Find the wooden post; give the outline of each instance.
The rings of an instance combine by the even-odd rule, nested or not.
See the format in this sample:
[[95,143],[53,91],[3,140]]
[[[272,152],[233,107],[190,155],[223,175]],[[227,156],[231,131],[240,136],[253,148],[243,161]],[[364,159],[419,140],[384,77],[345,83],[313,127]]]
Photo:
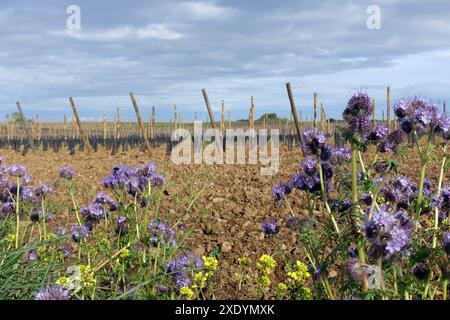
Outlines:
[[22,122],[23,129],[25,132],[26,137],[31,148],[32,148],[32,152],[34,153],[36,152],[34,144],[33,138],[30,131],[29,124],[23,113],[20,103],[21,102],[16,102],[16,105],[18,109]]
[[148,154],[151,156],[151,148],[150,143],[148,139],[148,137],[145,132],[145,129],[140,113],[136,100],[132,92],[129,93],[134,109],[138,122],[142,137],[143,137]]
[[90,154],[91,150],[89,143],[89,140],[83,129],[81,125],[76,107],[76,106],[72,97],[69,97],[69,99],[72,109],[76,122],[79,132],[82,138],[85,149],[87,152],[87,154]]
[[65,111],[64,114],[64,140],[67,140],[67,117]]
[[373,130],[375,130],[376,122],[376,101],[374,98],[372,101],[373,105],[372,120],[372,124]]
[[317,120],[317,102],[318,94],[316,93],[314,93],[314,122],[313,126],[314,124],[314,129],[317,129],[318,125]]
[[117,107],[116,112],[116,139],[119,139],[121,135],[121,124],[120,113],[120,109],[121,108]]
[[222,108],[220,128],[222,136],[224,135],[224,123],[225,119],[224,112],[224,100],[222,100]]
[[447,113],[446,108],[446,102],[444,99],[443,104],[443,113],[446,114]]
[[176,129],[177,127],[177,107],[175,103],[173,106],[173,120],[174,128],[172,129]]
[[297,112],[294,99],[292,92],[290,83],[286,83],[287,90],[290,103],[291,107],[291,111],[294,121],[294,122],[299,140],[301,143],[301,148],[303,155],[304,157],[305,155],[305,153],[303,149],[303,137],[301,133],[299,124],[298,119]]
[[324,131],[325,131],[325,112],[323,106],[323,102],[321,102],[321,130]]
[[228,129],[231,129],[231,112],[232,111],[228,110]]
[[391,126],[391,100],[390,102],[391,96],[391,90],[389,86],[387,88],[387,126],[390,132]]
[[250,128],[253,129],[254,129],[254,96],[251,96],[251,101],[250,118]]
[[210,121],[211,123],[211,127],[214,129],[216,129],[215,123],[209,99],[206,89],[202,89],[202,91],[204,98],[206,106],[209,116]]
[[152,110],[151,123],[151,130],[150,135],[151,139],[154,139],[155,131],[156,115],[156,111],[155,106],[152,106]]
[[107,123],[106,123],[107,121],[105,112],[103,112],[103,139],[106,140],[107,138]]

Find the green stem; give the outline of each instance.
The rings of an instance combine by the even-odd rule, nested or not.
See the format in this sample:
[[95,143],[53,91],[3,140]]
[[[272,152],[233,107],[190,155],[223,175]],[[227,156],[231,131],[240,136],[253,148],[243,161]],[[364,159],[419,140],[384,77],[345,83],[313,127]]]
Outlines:
[[16,200],[16,226],[15,245],[15,249],[18,249],[19,245],[19,237],[20,221],[19,206],[20,202],[19,198],[20,194],[20,178],[18,175],[17,179],[17,183]]
[[448,281],[446,278],[443,282],[443,300],[447,300],[447,295],[448,285]]
[[[351,161],[352,171],[352,201],[356,209],[358,205],[357,177],[357,167],[358,151],[352,143],[352,157]],[[358,236],[357,245],[358,258],[359,258],[361,264],[365,264],[366,262],[363,240],[361,236]],[[362,284],[362,289],[364,293],[368,291],[368,284],[367,275],[363,275]]]
[[416,225],[420,224],[419,223],[421,210],[423,195],[424,179],[425,181],[426,167],[427,163],[426,159],[421,161],[420,172],[419,189],[415,213]]
[[333,215],[328,203],[324,180],[322,164],[319,158],[319,172],[320,182],[321,188],[322,200],[326,209],[331,220],[336,233],[339,235],[340,231],[336,221],[334,215]]

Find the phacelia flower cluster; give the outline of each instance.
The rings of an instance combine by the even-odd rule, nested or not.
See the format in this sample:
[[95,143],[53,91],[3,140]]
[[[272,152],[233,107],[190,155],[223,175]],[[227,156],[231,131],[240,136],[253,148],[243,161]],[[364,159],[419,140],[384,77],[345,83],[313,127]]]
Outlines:
[[200,269],[204,267],[204,261],[201,257],[197,257],[192,253],[185,253],[169,261],[165,266],[166,272],[172,274],[173,279],[175,286],[179,289],[188,286],[192,284],[192,279],[191,277],[192,271]]
[[279,226],[276,220],[272,219],[268,219],[262,223],[262,230],[265,234],[269,235],[273,235],[278,233],[279,231]]
[[388,206],[382,206],[379,210],[375,210],[372,214],[371,219],[367,220],[364,226],[365,234],[372,246],[371,253],[374,256],[382,255],[384,258],[388,258],[403,251],[406,248],[410,241],[413,228],[413,222],[405,211],[390,211]]
[[121,165],[117,165],[113,167],[112,175],[106,177],[103,181],[104,186],[115,190],[123,188],[131,195],[142,194],[148,187],[160,187],[165,183],[165,179],[163,175],[156,172],[156,167],[152,162],[135,168],[131,168]]
[[420,133],[424,132],[428,128],[436,129],[448,132],[449,126],[448,118],[440,116],[438,106],[424,97],[416,96],[411,98],[404,98],[396,102],[394,106],[394,111],[400,122],[400,126],[403,131],[408,134],[413,131]]
[[354,136],[356,135],[365,140],[371,132],[371,127],[370,118],[372,114],[374,109],[373,105],[372,100],[365,91],[359,90],[351,97],[347,104],[347,106],[343,113],[343,117],[347,124],[348,131]]
[[153,246],[164,245],[168,244],[172,246],[176,245],[175,235],[175,231],[170,227],[166,224],[160,221],[154,221],[148,224],[148,229],[150,236],[150,242]]

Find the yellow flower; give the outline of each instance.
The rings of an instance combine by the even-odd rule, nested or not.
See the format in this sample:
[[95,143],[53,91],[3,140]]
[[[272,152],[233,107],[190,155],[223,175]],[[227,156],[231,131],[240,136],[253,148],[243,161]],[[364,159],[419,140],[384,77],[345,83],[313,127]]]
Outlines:
[[287,273],[289,284],[292,286],[300,287],[304,285],[306,282],[311,276],[311,275],[308,271],[308,267],[303,263],[299,261],[296,261],[295,270],[296,271],[291,271]]
[[243,258],[238,258],[238,263],[244,267],[248,267],[249,266],[251,261],[249,257],[241,257]]
[[262,287],[266,287],[264,288],[270,287],[271,283],[270,279],[267,276],[263,275],[264,276],[260,276],[258,280]]
[[204,266],[206,270],[212,272],[216,270],[218,266],[218,261],[216,258],[212,257],[201,256],[204,262]]
[[210,275],[209,273],[198,272],[198,273],[194,275],[194,282],[196,286],[197,287],[201,289],[205,287]]
[[259,259],[256,265],[257,269],[261,272],[267,275],[269,274],[275,269],[276,265],[276,261],[270,256],[266,254],[263,254]]
[[5,241],[10,242],[14,242],[15,240],[15,235],[13,234],[9,234],[5,237]]
[[80,280],[82,285],[87,288],[87,287],[91,287],[95,286],[97,282],[95,278],[94,272],[89,265],[81,265],[79,266],[80,274]]
[[283,293],[287,291],[288,290],[288,286],[284,283],[279,283],[277,287],[278,291],[281,293]]
[[190,286],[185,286],[181,288],[179,292],[181,296],[186,297],[184,298],[190,299],[194,294],[194,292],[188,287]]
[[58,278],[56,282],[56,284],[60,286],[65,287],[65,288],[69,286],[70,281],[68,277],[67,276],[63,276],[59,278]]
[[120,253],[120,257],[123,259],[125,259],[129,256],[130,252],[128,248],[126,248]]

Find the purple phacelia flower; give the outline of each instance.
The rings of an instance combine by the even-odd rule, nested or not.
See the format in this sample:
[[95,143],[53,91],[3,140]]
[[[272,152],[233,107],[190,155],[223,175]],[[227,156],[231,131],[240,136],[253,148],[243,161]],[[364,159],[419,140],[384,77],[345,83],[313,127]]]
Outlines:
[[107,194],[103,192],[99,192],[94,199],[93,203],[97,204],[106,205],[107,205],[110,211],[114,211],[118,209],[118,205],[116,201],[111,197]]
[[279,226],[275,219],[270,219],[265,221],[262,224],[262,230],[265,234],[269,235],[273,235],[279,232]]
[[128,232],[127,219],[125,216],[120,216],[118,219],[116,229],[116,233],[119,235],[123,235],[127,233]]
[[398,130],[392,132],[382,141],[378,147],[378,151],[382,153],[392,152],[396,152],[399,146],[403,143],[404,139],[404,135],[402,131]]
[[358,134],[361,138],[365,139],[371,130],[370,117],[372,115],[373,109],[372,99],[368,95],[365,91],[359,90],[351,97],[347,104],[347,106],[343,113],[343,117],[347,124],[347,128],[352,135]]
[[274,185],[272,189],[272,194],[276,201],[280,203],[284,200],[285,196],[291,193],[292,192],[292,188],[291,184],[287,183],[278,183]]
[[96,222],[102,219],[106,218],[107,213],[106,212],[103,205],[94,203],[80,209],[80,215],[84,217],[87,221]]
[[383,206],[378,210],[374,211],[370,220],[366,221],[364,227],[366,236],[373,247],[378,253],[382,253],[387,258],[402,251],[406,248],[410,241],[413,225],[405,212],[389,211],[389,207]]
[[70,298],[70,292],[62,287],[55,285],[51,285],[53,286],[43,288],[36,294],[35,299],[36,300],[69,300]]
[[351,149],[346,147],[342,147],[334,150],[330,160],[331,160],[331,162],[335,164],[339,164],[343,163],[348,162],[351,160]]
[[169,244],[173,246],[177,245],[176,244],[175,235],[175,231],[165,223],[158,221],[154,221],[150,223],[149,222],[148,229],[150,236],[150,241],[153,246]]
[[450,186],[449,186],[442,188],[440,195],[435,199],[432,202],[433,207],[437,207],[440,211],[441,215],[444,217],[448,215],[450,211]]
[[372,133],[369,134],[368,139],[369,141],[373,141],[376,142],[381,140],[385,138],[389,133],[389,129],[385,125],[379,124]]
[[444,238],[443,243],[444,250],[448,256],[449,254],[450,256],[450,232],[447,232]]
[[61,178],[68,180],[72,180],[75,175],[75,171],[71,169],[71,168],[67,166],[64,166],[59,169],[59,174]]
[[10,165],[12,166],[6,167],[6,171],[10,176],[19,177],[20,177],[24,176],[27,172],[27,170],[25,166],[19,165]]
[[72,225],[71,227],[72,239],[74,242],[79,243],[81,239],[86,239],[89,237],[89,233],[90,229],[87,225],[77,226],[79,225]]
[[53,192],[53,188],[44,184],[40,184],[34,188],[33,193],[34,191],[34,196],[38,198],[42,198],[47,196],[51,193]]
[[439,126],[438,108],[436,104],[422,97],[415,96],[417,97],[408,98],[399,100],[394,106],[394,111],[401,121],[401,129],[406,133],[410,133],[414,128],[417,132],[421,132],[428,127],[432,127],[435,128]]
[[303,148],[308,155],[314,155],[319,156],[322,152],[322,150],[326,147],[326,143],[327,137],[325,133],[314,130],[308,130],[303,133],[303,137],[304,139],[303,144]]

